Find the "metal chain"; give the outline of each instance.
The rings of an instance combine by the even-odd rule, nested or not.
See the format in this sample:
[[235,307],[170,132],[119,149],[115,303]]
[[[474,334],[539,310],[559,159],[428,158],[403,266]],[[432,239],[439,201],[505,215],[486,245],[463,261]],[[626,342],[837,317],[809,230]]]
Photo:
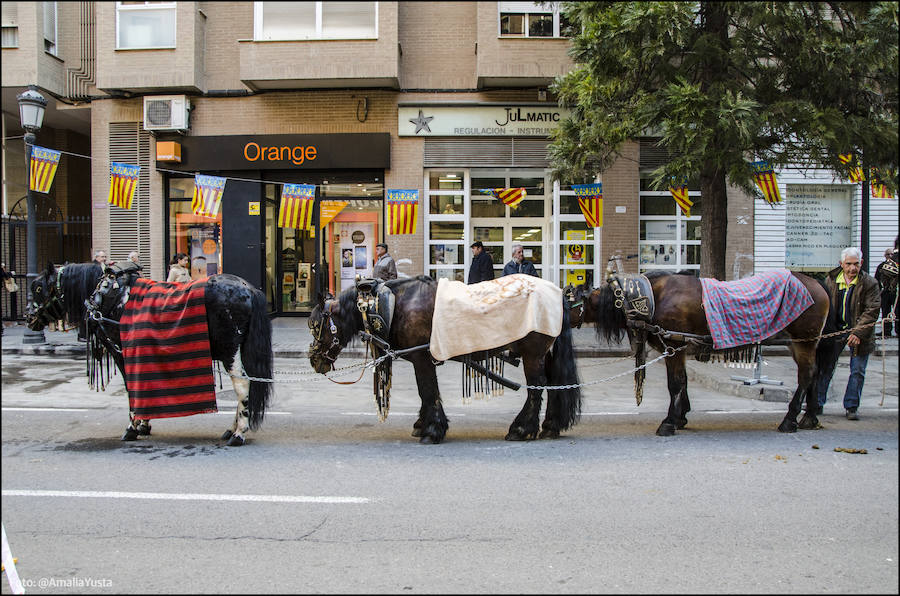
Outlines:
[[884,317],[881,321],[876,321],[867,324],[861,325],[851,328],[840,330],[832,333],[820,335],[813,338],[792,339],[791,341],[799,342],[814,341],[851,333],[855,331],[873,327],[879,323],[890,322],[894,322],[895,318],[892,312],[888,317]]

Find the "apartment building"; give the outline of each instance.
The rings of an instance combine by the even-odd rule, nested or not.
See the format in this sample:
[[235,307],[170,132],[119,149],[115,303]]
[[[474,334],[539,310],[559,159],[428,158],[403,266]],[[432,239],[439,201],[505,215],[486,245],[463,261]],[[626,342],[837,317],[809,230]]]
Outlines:
[[[318,293],[345,289],[357,274],[371,272],[375,243],[387,242],[401,274],[465,279],[473,240],[482,240],[499,271],[510,258],[512,244],[520,242],[541,276],[561,284],[599,279],[613,255],[627,272],[653,268],[700,270],[700,190],[691,188],[694,215],[684,218],[667,192],[650,191],[646,175],[666,157],[652,139],[636,139],[623,148],[622,157],[603,174],[603,227],[587,227],[572,190],[550,178],[546,149],[549,134],[565,114],[548,91],[551,81],[571,68],[563,19],[556,6],[523,2],[3,2],[3,139],[21,135],[15,96],[32,84],[50,101],[37,144],[64,152],[50,197],[64,210],[91,214],[93,245],[119,261],[136,248],[151,278],[165,279],[168,261],[178,252],[189,254],[194,277],[222,271],[239,275],[266,292],[273,315],[305,314],[311,310]],[[766,220],[764,234],[785,234],[785,223],[764,202],[731,190],[727,266],[733,278],[785,264],[755,234],[757,220]],[[318,201],[311,230],[278,227],[278,210],[284,184],[314,184]],[[386,191],[412,188],[420,194],[414,234],[391,234],[386,228]],[[108,204],[111,161],[142,166],[131,210]],[[196,173],[227,178],[217,217],[196,216],[190,207]],[[4,213],[12,199],[24,195],[24,158],[19,140],[4,143]],[[837,185],[855,210],[859,191],[826,173],[791,178],[794,185]],[[528,196],[514,210],[483,191],[503,187],[524,187]]]

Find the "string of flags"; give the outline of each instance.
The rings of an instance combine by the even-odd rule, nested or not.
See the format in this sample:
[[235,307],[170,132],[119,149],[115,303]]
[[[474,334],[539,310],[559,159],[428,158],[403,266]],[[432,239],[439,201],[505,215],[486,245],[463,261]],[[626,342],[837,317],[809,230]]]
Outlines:
[[693,204],[689,197],[688,180],[686,176],[679,178],[672,176],[668,189],[676,203],[681,209],[685,217],[690,217]]
[[312,230],[312,216],[315,198],[315,186],[307,184],[285,184],[282,190],[281,201],[278,220],[278,227]]
[[415,234],[418,211],[419,194],[417,189],[403,189],[399,190],[388,190],[386,199],[387,205],[388,229],[390,234]]
[[500,200],[506,205],[512,208],[516,208],[520,202],[526,198],[527,194],[526,189],[521,187],[516,188],[486,188],[478,189],[480,193],[491,195]]
[[595,184],[576,185],[572,185],[577,200],[582,213],[589,227],[603,227],[603,212],[602,183],[593,183]]
[[841,154],[837,156],[841,162],[851,166],[848,177],[850,182],[857,183],[864,181],[864,174],[862,169],[855,161],[853,154]]
[[140,166],[127,164],[116,162],[111,162],[110,167],[110,187],[108,199],[108,203],[124,209],[130,209],[137,184],[140,171]]
[[61,152],[37,146],[32,146],[29,182],[31,190],[45,193],[49,193],[60,160]]
[[782,200],[778,186],[774,170],[770,164],[766,161],[757,161],[750,164],[754,174],[754,181],[762,192],[766,201],[772,206],[782,202]]

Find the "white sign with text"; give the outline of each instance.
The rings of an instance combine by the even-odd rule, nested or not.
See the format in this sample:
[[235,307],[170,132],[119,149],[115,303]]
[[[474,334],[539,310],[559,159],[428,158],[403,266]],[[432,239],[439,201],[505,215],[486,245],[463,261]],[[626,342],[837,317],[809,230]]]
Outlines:
[[797,184],[786,184],[786,197],[785,236],[786,240],[785,257],[785,266],[790,269],[830,269],[837,266],[840,259],[840,252],[850,244],[851,207],[851,199],[853,187],[845,185]]

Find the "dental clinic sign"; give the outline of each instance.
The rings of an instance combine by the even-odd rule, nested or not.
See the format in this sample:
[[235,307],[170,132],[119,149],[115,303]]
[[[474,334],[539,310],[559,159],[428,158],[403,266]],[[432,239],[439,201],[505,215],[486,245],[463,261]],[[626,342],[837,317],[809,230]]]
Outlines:
[[532,136],[545,137],[558,127],[561,120],[569,114],[569,110],[546,104],[532,105],[510,105],[506,104],[454,106],[421,104],[413,106],[399,106],[398,111],[398,136]]

